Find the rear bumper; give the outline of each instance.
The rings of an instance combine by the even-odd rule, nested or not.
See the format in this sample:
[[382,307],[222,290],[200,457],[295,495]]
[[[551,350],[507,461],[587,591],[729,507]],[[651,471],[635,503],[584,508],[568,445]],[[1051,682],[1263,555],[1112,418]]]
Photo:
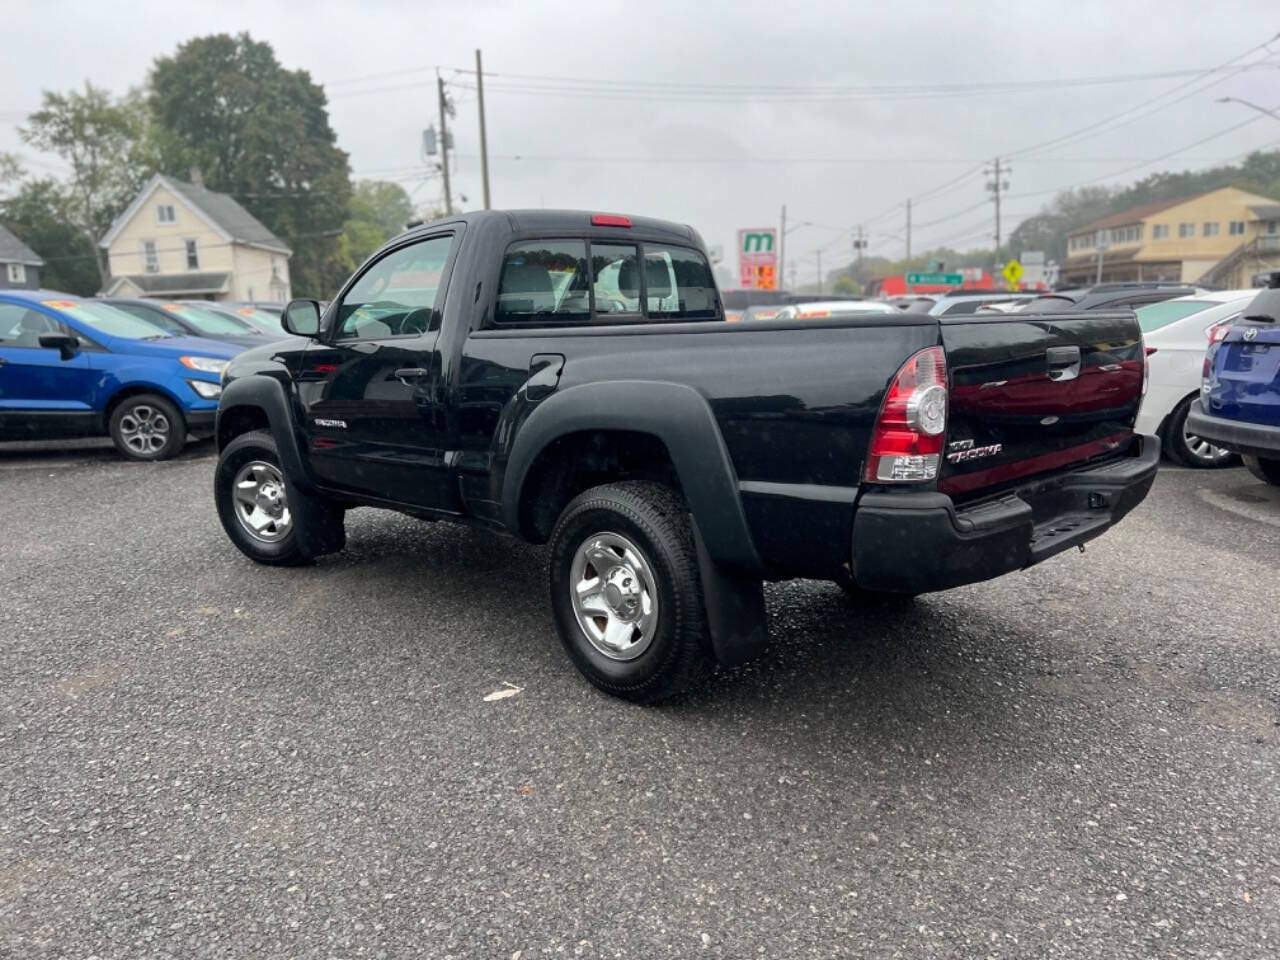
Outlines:
[[996,499],[958,509],[948,495],[937,493],[867,493],[860,498],[854,517],[852,562],[855,582],[864,589],[908,593],[923,593],[985,580],[1029,566],[1101,535],[1145,498],[1154,480],[1161,451],[1157,437],[1138,437],[1139,452],[1125,458],[1036,481]]
[[1188,431],[1235,453],[1270,458],[1280,456],[1280,427],[1221,418],[1204,412],[1199,403],[1192,403],[1186,422]]

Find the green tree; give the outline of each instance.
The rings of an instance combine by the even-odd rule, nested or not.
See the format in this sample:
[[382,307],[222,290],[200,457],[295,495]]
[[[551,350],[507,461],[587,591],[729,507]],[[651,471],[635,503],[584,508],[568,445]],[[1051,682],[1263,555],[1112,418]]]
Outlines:
[[65,93],[44,91],[41,108],[29,116],[27,125],[18,131],[23,140],[36,148],[59,155],[71,169],[60,195],[59,213],[91,244],[100,284],[109,277],[106,252],[97,243],[123,208],[130,202],[150,172],[140,152],[146,140],[147,114],[142,100],[136,95],[117,101],[105,90],[86,83],[84,90]]
[[66,212],[73,204],[65,187],[51,177],[23,182],[15,194],[0,203],[0,222],[46,261],[41,273],[41,287],[85,296],[94,294],[101,286],[96,245],[77,227],[72,224]]
[[193,39],[181,45],[173,56],[158,58],[153,69],[149,102],[157,129],[154,139],[164,170],[184,180],[192,167],[198,167],[207,187],[233,196],[295,251],[290,267],[294,289],[300,293],[329,297],[350,269],[341,236],[352,191],[347,155],[336,146],[336,137],[328,119],[325,91],[304,71],[283,69],[269,44],[253,40],[247,33],[236,36],[221,34]]
[[344,251],[353,270],[387,240],[403,231],[407,223],[415,217],[412,202],[403,187],[396,183],[364,180],[356,183],[349,205],[349,215],[343,230]]
[[863,286],[851,277],[846,275],[842,275],[837,277],[832,286],[832,293],[839,295],[844,295],[855,296],[861,294]]

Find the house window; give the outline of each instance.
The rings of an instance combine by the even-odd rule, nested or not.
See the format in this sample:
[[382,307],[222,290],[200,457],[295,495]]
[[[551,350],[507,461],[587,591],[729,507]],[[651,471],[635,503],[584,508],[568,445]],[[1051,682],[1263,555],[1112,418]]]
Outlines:
[[26,284],[26,274],[25,265],[20,263],[8,263],[7,268],[8,283],[13,284]]
[[1194,237],[1195,231],[1195,224],[1184,222],[1179,224],[1178,237],[1183,238]]
[[1243,221],[1234,220],[1229,222],[1229,235],[1234,236],[1244,235],[1245,231],[1245,222]]
[[1167,239],[1169,235],[1169,224],[1155,224],[1153,227],[1153,239]]
[[171,224],[176,222],[176,215],[174,206],[171,204],[159,204],[156,209],[157,213],[157,222],[163,224]]
[[197,243],[197,239],[186,239],[184,242],[185,246],[186,264],[188,270],[195,270],[199,269],[199,261]]
[[155,241],[147,240],[142,243],[144,271],[148,273],[159,273],[159,266]]
[[1219,235],[1220,231],[1220,222],[1204,222],[1203,227],[1203,237],[1211,237]]

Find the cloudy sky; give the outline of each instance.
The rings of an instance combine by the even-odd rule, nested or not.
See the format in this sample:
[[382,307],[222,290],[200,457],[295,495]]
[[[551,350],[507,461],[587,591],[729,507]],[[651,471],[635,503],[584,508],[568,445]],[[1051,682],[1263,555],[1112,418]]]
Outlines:
[[152,60],[195,34],[245,31],[272,44],[285,66],[305,69],[330,92],[332,123],[357,175],[399,180],[422,205],[438,201],[442,186],[421,159],[421,131],[436,121],[435,70],[438,66],[457,104],[455,189],[473,208],[481,203],[473,68],[475,48],[483,48],[493,201],[499,207],[546,206],[640,213],[689,222],[731,251],[736,228],[776,225],[783,203],[793,224],[786,251],[802,282],[814,276],[819,248],[827,270],[848,259],[854,228],[865,223],[872,254],[902,255],[906,198],[914,198],[914,250],[945,241],[962,248],[990,244],[995,223],[981,168],[998,154],[1011,158],[1004,233],[1069,184],[1126,182],[1157,170],[1206,166],[1280,143],[1280,121],[1215,99],[1231,95],[1280,108],[1280,43],[1262,46],[1280,31],[1280,9],[1258,0],[1167,0],[1036,2],[761,3],[719,0],[582,3],[396,0],[334,3],[136,1],[124,5],[51,0],[7,21],[0,101],[0,150],[18,150],[37,174],[57,170],[58,162],[22,148],[15,129],[46,89],[64,89],[89,80],[119,92],[144,82]]

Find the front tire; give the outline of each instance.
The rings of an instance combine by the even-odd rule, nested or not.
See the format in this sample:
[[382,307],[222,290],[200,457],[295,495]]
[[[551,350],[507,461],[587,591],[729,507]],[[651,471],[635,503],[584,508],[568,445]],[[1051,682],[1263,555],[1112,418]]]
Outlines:
[[1182,465],[1193,468],[1219,468],[1229,465],[1233,460],[1233,453],[1217,446],[1197,435],[1188,433],[1186,423],[1191,404],[1197,399],[1194,395],[1184,399],[1174,410],[1166,425],[1163,444],[1166,455]]
[[1280,486],[1280,459],[1261,458],[1249,455],[1244,455],[1243,460],[1246,467],[1256,478],[1272,485]]
[[634,481],[593,487],[573,500],[560,515],[550,540],[548,567],[552,608],[558,632],[568,654],[583,675],[602,691],[639,703],[655,703],[686,691],[711,670],[710,646],[690,518],[684,501],[674,491],[660,484]]
[[176,456],[185,444],[187,429],[185,420],[174,404],[162,396],[150,393],[128,397],[119,403],[113,411],[108,424],[109,434],[118,451],[127,458],[139,461],[160,461]]
[[[307,563],[322,553],[340,549],[345,540],[343,509],[302,494],[286,482],[275,438],[267,431],[255,431],[236,437],[221,451],[214,479],[215,502],[224,530],[237,548],[254,561],[268,565],[291,566]],[[325,544],[327,549],[316,549],[310,544]]]

